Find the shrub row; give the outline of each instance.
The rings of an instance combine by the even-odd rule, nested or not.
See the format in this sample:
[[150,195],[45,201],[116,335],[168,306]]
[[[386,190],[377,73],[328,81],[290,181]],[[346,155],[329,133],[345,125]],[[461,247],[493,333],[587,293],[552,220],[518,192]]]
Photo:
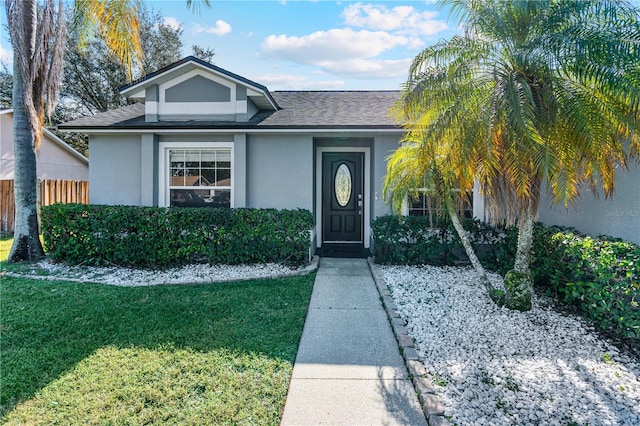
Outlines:
[[[575,308],[601,330],[630,346],[640,353],[640,246],[618,239],[602,236],[595,238],[584,236],[569,228],[536,224],[534,231],[533,254],[531,270],[536,286],[546,293]],[[429,229],[429,218],[413,217],[384,216],[376,219],[372,224],[377,261],[381,263],[412,264],[453,264],[468,260],[454,229],[448,221],[441,221],[437,229]],[[513,267],[516,249],[517,233],[516,228],[494,228],[478,221],[467,220],[463,223],[483,265],[488,269],[504,274]]]
[[[415,265],[420,264],[453,265],[468,261],[458,235],[450,221],[443,219],[438,219],[437,225],[432,228],[428,217],[387,215],[376,218],[371,225],[376,253],[376,262],[381,263]],[[468,232],[477,254],[485,266],[490,270],[508,271],[512,265],[517,233],[514,229],[491,227],[477,220],[465,219],[462,224]]]
[[627,342],[640,353],[640,246],[631,243],[605,237],[593,238],[566,231],[560,232],[540,232],[544,238],[538,242],[539,251],[532,269],[537,272],[536,283],[550,293],[578,308],[583,315],[594,322],[600,328]]
[[101,265],[110,264],[129,267],[160,268],[195,263],[228,264],[275,262],[291,264],[301,264],[308,261],[310,238],[309,231],[314,224],[310,211],[302,210],[180,208],[55,204],[42,208],[43,237],[46,251],[52,260],[78,264]]

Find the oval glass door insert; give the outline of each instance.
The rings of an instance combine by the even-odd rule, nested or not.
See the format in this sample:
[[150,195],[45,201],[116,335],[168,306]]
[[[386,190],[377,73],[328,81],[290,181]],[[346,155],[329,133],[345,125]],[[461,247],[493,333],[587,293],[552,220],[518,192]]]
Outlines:
[[335,195],[338,203],[341,207],[345,207],[349,202],[351,197],[352,181],[352,177],[350,171],[348,167],[344,162],[337,169],[334,181]]

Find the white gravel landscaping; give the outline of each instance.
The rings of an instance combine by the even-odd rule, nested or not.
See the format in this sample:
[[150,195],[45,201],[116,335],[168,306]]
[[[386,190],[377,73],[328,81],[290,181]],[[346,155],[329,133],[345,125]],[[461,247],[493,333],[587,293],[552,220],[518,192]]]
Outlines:
[[[640,425],[640,363],[638,359],[621,353],[601,338],[581,318],[557,313],[546,299],[535,298],[532,311],[523,313],[497,307],[486,295],[484,288],[478,284],[471,268],[383,266],[382,271],[400,315],[407,323],[407,329],[416,342],[416,348],[445,408],[445,415],[454,425]],[[491,279],[495,286],[503,286],[500,276],[492,274]]]
[[213,265],[201,264],[191,265],[165,270],[145,270],[116,267],[103,267],[71,266],[60,263],[54,263],[48,260],[44,260],[33,265],[28,272],[23,271],[21,275],[30,275],[54,279],[101,283],[119,286],[146,286],[168,284],[206,283],[289,275],[302,270],[274,263],[250,265]]

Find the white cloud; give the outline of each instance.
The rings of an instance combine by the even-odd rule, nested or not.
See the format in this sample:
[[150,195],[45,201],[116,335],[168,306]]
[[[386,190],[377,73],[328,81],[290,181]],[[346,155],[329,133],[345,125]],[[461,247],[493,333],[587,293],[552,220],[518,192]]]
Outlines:
[[345,82],[341,80],[311,80],[305,76],[286,74],[264,74],[251,77],[253,81],[258,81],[273,90],[335,90],[343,88],[345,86]]
[[262,50],[266,55],[305,64],[314,64],[324,61],[332,61],[347,60],[355,58],[372,58],[388,50],[401,46],[415,47],[421,42],[414,38],[394,35],[381,31],[372,32],[365,30],[355,31],[347,27],[346,29],[333,29],[326,31],[320,31],[301,37],[281,35],[271,35],[262,42]]
[[200,33],[206,33],[213,34],[221,36],[228,34],[232,31],[231,25],[226,22],[222,20],[217,20],[214,27],[204,27],[197,24],[194,28],[195,32]]
[[361,3],[355,3],[346,7],[343,12],[343,16],[347,25],[375,30],[394,31],[406,34],[421,35],[431,36],[448,28],[446,22],[435,19],[439,12],[429,11],[418,12],[413,6],[397,6],[389,9],[384,5],[365,4]]
[[13,63],[13,53],[7,50],[1,45],[0,46],[0,63],[3,63],[8,65],[12,65]]
[[173,17],[168,16],[163,18],[163,24],[175,30],[179,30],[182,26],[181,22],[177,20],[177,19]]
[[320,68],[326,72],[347,77],[370,78],[369,79],[406,77],[412,58],[391,60],[354,59],[343,61],[330,61],[322,62],[317,64]]

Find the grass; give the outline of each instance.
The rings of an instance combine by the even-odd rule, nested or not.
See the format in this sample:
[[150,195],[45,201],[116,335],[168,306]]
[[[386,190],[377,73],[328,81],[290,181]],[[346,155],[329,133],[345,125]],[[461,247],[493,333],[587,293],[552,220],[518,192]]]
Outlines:
[[13,242],[13,237],[9,236],[0,236],[0,265],[7,260],[11,246]]
[[140,287],[121,287],[0,277],[1,304],[0,315],[2,385],[0,389],[0,424],[279,424],[280,418],[314,279],[313,275],[273,280],[260,280],[223,284]]

